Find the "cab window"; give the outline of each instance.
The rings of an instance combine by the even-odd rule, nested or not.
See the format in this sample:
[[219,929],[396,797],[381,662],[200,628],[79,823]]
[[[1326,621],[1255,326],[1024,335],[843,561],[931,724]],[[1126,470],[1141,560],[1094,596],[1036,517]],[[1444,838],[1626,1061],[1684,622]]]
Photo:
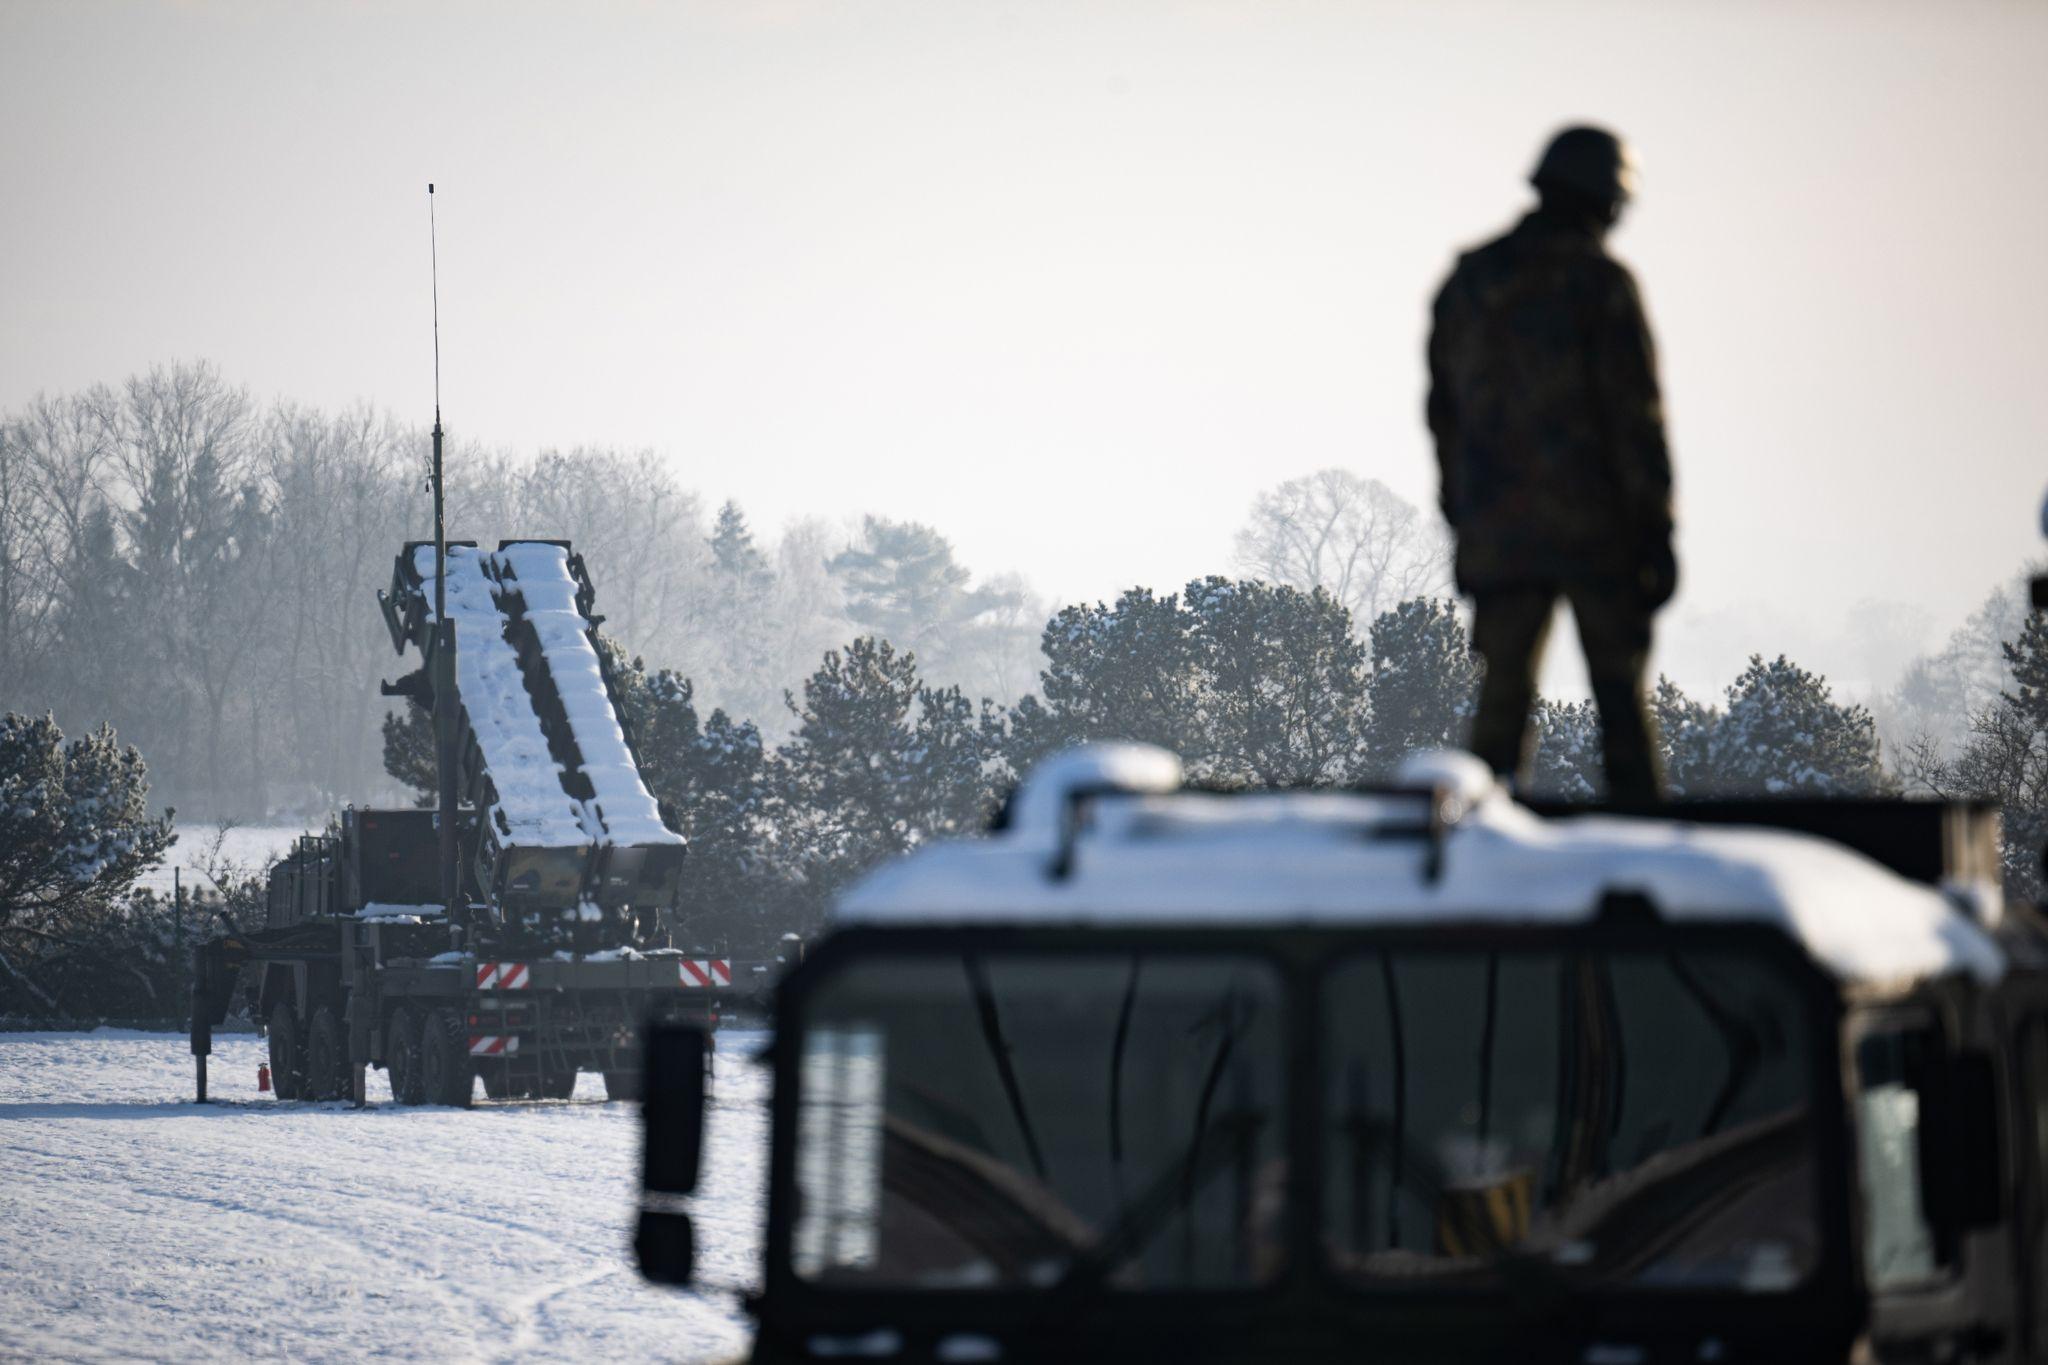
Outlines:
[[1271,965],[1245,955],[1143,952],[878,954],[848,964],[821,984],[804,1009],[798,1081],[796,1174],[799,1198],[790,1254],[797,1275],[833,1289],[1009,1290],[1036,1292],[1093,1286],[1110,1292],[1254,1286],[1278,1272],[1285,1183],[1284,992]]
[[1941,1275],[1947,1261],[1927,1217],[1921,1158],[1921,1098],[1928,1069],[1942,1056],[1940,1033],[1931,1019],[1888,1020],[1864,1030],[1855,1040],[1856,1118],[1860,1190],[1863,1207],[1865,1275],[1872,1290],[1879,1292],[1925,1283]]
[[1337,1271],[1364,1288],[1396,1290],[1429,1283],[1484,1288],[1518,1276],[1577,1287],[1787,1293],[1807,1278],[1821,1255],[1812,1095],[1816,1076],[1804,992],[1774,962],[1731,951],[1485,952],[1405,949],[1352,958],[1333,970],[1324,994],[1326,1029],[1325,1243]]

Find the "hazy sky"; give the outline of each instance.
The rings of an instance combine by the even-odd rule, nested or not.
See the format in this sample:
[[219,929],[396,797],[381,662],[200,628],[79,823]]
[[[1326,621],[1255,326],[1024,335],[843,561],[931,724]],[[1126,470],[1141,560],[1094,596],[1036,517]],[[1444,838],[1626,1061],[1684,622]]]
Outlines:
[[[1380,478],[1420,503],[1434,498],[1434,467],[1420,415],[1427,302],[1455,249],[1507,225],[1528,198],[1521,180],[1550,128],[1586,118],[1622,129],[1644,160],[1642,202],[1614,242],[1639,275],[1662,346],[1678,474],[1686,584],[1664,626],[1659,661],[1695,687],[1726,683],[1749,650],[1787,651],[1848,681],[1941,634],[2034,552],[2048,441],[2048,3],[1911,4],[1141,3],[328,4],[0,3],[0,15],[0,409],[179,358],[207,358],[258,393],[338,406],[362,398],[424,422],[431,416],[425,182],[439,182],[444,411],[452,432],[521,448],[587,442],[656,447],[710,500],[735,496],[767,530],[793,517],[877,511],[936,523],[978,572],[1015,569],[1063,600],[1228,569],[1232,533],[1259,487],[1332,464]],[[1893,621],[1889,644],[1856,644],[1852,622]]]

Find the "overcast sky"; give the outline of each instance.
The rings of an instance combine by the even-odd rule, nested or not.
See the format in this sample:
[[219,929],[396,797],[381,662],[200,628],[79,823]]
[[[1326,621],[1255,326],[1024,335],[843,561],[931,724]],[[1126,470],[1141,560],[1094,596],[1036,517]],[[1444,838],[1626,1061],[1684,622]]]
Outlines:
[[[1696,688],[1725,684],[1750,650],[1785,651],[1848,682],[1941,635],[2039,544],[2048,457],[2048,3],[1683,4],[1059,3],[402,4],[1,3],[0,20],[0,409],[182,358],[206,358],[257,393],[337,406],[363,398],[424,423],[432,416],[425,182],[439,182],[444,411],[452,432],[521,449],[582,442],[654,447],[711,500],[735,496],[767,531],[793,517],[881,512],[937,524],[978,572],[1022,571],[1047,595],[1078,600],[1228,569],[1232,534],[1258,488],[1332,464],[1382,479],[1419,503],[1434,498],[1434,466],[1420,415],[1427,302],[1455,250],[1507,225],[1528,199],[1522,179],[1551,128],[1596,119],[1631,137],[1645,166],[1640,206],[1613,241],[1640,279],[1662,347],[1678,475],[1686,583],[1663,628],[1659,662]],[[1860,644],[1849,621],[1894,622],[1889,644]]]

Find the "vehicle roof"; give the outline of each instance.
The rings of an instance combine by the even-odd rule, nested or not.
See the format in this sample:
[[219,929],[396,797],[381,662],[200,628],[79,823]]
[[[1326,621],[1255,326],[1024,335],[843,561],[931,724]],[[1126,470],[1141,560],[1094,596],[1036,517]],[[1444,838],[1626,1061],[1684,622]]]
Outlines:
[[[1565,924],[1589,921],[1610,893],[1640,893],[1674,922],[1754,922],[1776,926],[1843,983],[1891,986],[1956,972],[1995,982],[2006,959],[1994,937],[1944,892],[1905,878],[1838,843],[1785,830],[1618,816],[1546,819],[1519,805],[1470,754],[1412,754],[1393,791],[1218,794],[1182,790],[1179,759],[1150,746],[1114,745],[1075,749],[1036,768],[1012,799],[1009,824],[987,837],[935,843],[877,869],[843,896],[834,915],[838,925],[1217,925],[1242,922],[1317,925]],[[1432,801],[1453,817],[1432,840],[1421,823]]]

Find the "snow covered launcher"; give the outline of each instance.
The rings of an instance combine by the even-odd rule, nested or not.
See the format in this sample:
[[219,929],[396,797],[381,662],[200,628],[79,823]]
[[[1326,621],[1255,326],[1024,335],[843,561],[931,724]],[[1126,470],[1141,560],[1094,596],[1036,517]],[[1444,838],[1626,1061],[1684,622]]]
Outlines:
[[581,557],[563,540],[512,540],[490,553],[463,542],[448,545],[446,598],[458,636],[455,698],[433,697],[434,560],[432,543],[410,542],[396,559],[390,590],[379,598],[395,649],[417,646],[424,665],[386,691],[411,697],[431,711],[444,704],[456,707],[461,799],[481,813],[468,855],[475,883],[511,916],[563,915],[582,922],[652,910],[674,902],[684,841],[664,824],[642,777],[620,714],[611,665],[597,638],[593,588]]

